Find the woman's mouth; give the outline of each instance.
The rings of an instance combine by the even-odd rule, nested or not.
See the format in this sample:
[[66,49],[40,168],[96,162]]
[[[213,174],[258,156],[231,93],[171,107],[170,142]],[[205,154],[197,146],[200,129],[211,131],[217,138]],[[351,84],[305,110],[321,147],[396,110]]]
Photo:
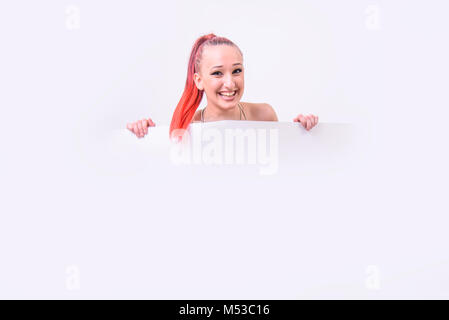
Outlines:
[[231,101],[233,100],[237,93],[237,91],[223,91],[218,93],[221,97],[223,99],[227,101]]

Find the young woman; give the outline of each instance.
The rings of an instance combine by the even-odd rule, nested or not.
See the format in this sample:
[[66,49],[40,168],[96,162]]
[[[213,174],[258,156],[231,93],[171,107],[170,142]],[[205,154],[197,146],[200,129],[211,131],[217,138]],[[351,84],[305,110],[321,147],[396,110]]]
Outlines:
[[[197,39],[192,49],[189,61],[186,84],[183,94],[173,114],[169,131],[171,137],[175,130],[186,129],[191,122],[203,122],[225,120],[277,121],[277,115],[273,108],[267,103],[249,103],[240,101],[244,91],[244,75],[243,56],[239,48],[231,41],[222,37],[218,37],[213,34],[208,34]],[[150,118],[127,124],[127,128],[140,138],[144,137],[148,132],[148,127],[152,127],[156,124]],[[318,117],[314,115],[304,115],[300,114],[292,120],[301,123],[307,131],[312,128],[318,123]],[[207,99],[207,106],[201,110],[197,110],[202,98],[205,92]]]

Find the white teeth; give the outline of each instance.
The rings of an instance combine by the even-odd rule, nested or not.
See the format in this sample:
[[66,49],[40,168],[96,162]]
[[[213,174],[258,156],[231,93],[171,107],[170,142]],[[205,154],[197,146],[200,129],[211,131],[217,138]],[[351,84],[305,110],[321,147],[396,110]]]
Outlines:
[[234,96],[236,93],[236,91],[232,92],[228,93],[230,92],[223,92],[219,93],[220,95],[229,96]]

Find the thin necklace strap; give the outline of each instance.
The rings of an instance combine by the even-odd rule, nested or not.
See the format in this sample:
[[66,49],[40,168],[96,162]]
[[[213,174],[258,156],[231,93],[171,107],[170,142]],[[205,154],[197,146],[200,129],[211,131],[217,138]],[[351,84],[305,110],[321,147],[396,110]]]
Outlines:
[[243,109],[243,107],[239,102],[238,105],[241,111],[242,114],[243,112],[244,119],[247,120],[246,117],[245,113]]

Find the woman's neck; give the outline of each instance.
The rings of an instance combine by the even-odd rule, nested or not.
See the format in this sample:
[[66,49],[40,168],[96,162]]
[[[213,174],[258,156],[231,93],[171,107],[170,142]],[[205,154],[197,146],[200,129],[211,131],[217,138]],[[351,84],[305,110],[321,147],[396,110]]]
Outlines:
[[204,120],[207,121],[231,120],[240,120],[240,109],[237,104],[232,108],[224,110],[212,104],[208,103],[204,110]]

